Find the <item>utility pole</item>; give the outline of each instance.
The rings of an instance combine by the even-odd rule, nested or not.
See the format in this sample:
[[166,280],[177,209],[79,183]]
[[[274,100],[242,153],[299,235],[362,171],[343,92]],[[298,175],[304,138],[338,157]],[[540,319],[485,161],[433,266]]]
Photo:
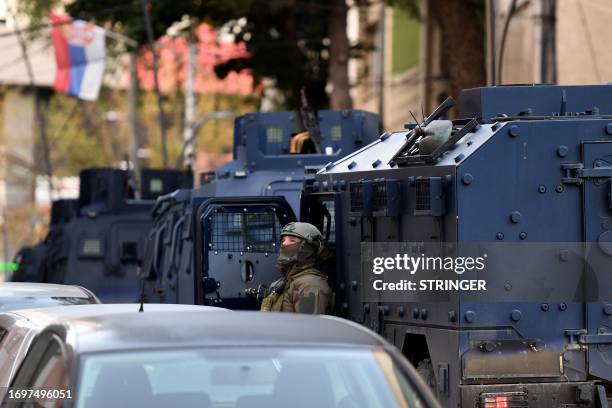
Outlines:
[[185,85],[185,122],[183,131],[184,149],[184,165],[189,168],[195,173],[195,156],[193,142],[194,142],[195,108],[196,103],[195,88],[196,58],[197,60],[197,44],[194,40],[192,35],[189,36],[187,63],[187,73]]
[[539,78],[541,83],[557,84],[556,45],[556,0],[541,0],[538,11],[540,23],[539,28],[540,41],[539,48],[539,59],[540,63],[539,70]]
[[496,61],[497,55],[496,25],[497,19],[496,0],[486,0],[486,22],[487,64],[487,86],[497,85],[498,81],[496,76],[497,72]]
[[386,65],[385,63],[386,49],[385,51],[386,43],[385,39],[386,33],[386,26],[385,22],[386,16],[386,11],[385,2],[381,0],[380,5],[380,14],[378,26],[379,28],[379,59],[379,68],[378,89],[379,93],[378,108],[378,112],[381,124],[384,129],[385,89],[384,91],[385,83],[385,69]]
[[141,178],[141,166],[140,159],[138,155],[138,151],[141,145],[140,136],[140,128],[138,118],[138,92],[137,63],[137,50],[132,50],[129,54],[129,71],[130,81],[128,93],[129,101],[128,107],[129,127],[129,146],[130,156],[133,166],[134,178],[136,185],[135,191],[136,199],[138,199],[140,194]]
[[20,29],[18,20],[15,12],[11,11],[11,15],[15,26],[15,31],[21,50],[28,77],[30,88],[34,102],[34,113],[40,139],[42,145],[43,153],[44,170],[48,179],[48,186],[49,202],[51,203],[53,199],[53,172],[50,154],[50,148],[46,130],[46,121],[43,115],[41,103],[36,85],[32,66],[29,57],[26,42]]
[[138,43],[134,40],[121,34],[109,30],[105,30],[105,36],[125,46],[129,53],[128,71],[129,73],[128,102],[128,114],[129,152],[130,160],[133,166],[135,186],[135,199],[140,198],[141,172],[141,163],[138,155],[138,151],[141,146],[140,133],[140,128],[138,116],[139,83],[137,75],[137,61]]
[[141,0],[141,2],[145,24],[146,32],[149,45],[153,58],[152,64],[153,68],[155,93],[156,93],[159,115],[159,119],[161,142],[162,157],[163,167],[166,168],[168,164],[167,139],[166,135],[165,116],[163,108],[163,101],[159,84],[157,59],[157,55],[155,48],[153,30],[149,10],[149,5],[148,0]]

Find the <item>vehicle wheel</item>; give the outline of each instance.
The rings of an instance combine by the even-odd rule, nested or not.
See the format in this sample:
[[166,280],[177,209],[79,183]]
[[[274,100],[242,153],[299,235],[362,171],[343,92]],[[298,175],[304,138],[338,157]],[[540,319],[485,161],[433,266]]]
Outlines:
[[419,362],[416,368],[416,370],[431,390],[435,393],[436,381],[433,366],[430,359],[426,358]]

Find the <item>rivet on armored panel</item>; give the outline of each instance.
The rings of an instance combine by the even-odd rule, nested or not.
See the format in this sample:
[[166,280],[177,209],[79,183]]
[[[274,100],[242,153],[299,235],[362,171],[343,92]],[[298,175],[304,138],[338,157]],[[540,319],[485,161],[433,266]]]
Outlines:
[[520,135],[520,130],[518,126],[514,125],[512,125],[512,127],[511,125],[508,132],[511,137],[516,137]]
[[469,173],[467,173],[463,175],[461,180],[464,185],[470,185],[473,181],[474,177]]
[[560,145],[557,149],[557,155],[561,158],[563,158],[567,156],[568,151],[568,147],[564,145]]
[[521,320],[522,318],[522,313],[520,310],[516,309],[515,309],[511,311],[510,317],[513,321],[517,322]]
[[467,310],[464,316],[466,322],[471,323],[473,323],[476,319],[476,313],[470,310]]

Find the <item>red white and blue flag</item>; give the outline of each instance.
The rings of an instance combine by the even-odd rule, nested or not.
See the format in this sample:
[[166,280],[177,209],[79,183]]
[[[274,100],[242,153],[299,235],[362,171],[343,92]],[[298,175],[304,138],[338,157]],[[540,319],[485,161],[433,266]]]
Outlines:
[[68,16],[51,13],[50,17],[52,24],[52,41],[54,46],[57,65],[57,71],[53,88],[57,91],[86,100],[96,100],[101,86],[105,67],[106,49],[104,29],[81,20],[74,20]]

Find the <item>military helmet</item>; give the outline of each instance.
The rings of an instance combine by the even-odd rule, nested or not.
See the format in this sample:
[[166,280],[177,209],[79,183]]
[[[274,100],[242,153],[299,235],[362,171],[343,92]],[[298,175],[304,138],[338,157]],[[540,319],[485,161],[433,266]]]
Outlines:
[[301,222],[290,222],[284,226],[281,232],[280,236],[281,238],[286,235],[294,236],[303,239],[308,243],[319,247],[322,245],[323,237],[320,231],[313,225],[309,223]]

